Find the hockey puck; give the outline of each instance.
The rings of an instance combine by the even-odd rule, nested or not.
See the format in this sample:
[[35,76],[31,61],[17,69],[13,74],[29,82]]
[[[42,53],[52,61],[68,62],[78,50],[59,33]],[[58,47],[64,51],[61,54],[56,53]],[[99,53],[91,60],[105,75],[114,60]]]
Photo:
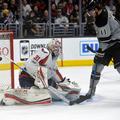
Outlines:
[[0,62],[2,59],[2,57],[0,57]]

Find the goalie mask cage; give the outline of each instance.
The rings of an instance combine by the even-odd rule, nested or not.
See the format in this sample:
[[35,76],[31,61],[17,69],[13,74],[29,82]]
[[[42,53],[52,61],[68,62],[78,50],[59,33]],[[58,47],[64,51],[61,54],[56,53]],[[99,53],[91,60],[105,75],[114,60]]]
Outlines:
[[9,31],[1,31],[0,29],[0,88],[8,87],[8,86],[12,88],[14,88],[14,65],[10,60],[10,59],[14,60],[14,55],[13,44],[13,40],[14,36],[13,32]]

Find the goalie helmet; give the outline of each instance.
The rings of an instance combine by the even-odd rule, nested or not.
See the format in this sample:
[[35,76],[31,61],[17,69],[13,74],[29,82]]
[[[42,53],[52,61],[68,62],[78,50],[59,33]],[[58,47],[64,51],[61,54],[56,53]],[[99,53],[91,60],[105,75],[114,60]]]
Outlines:
[[55,56],[59,56],[60,55],[62,50],[61,49],[61,42],[56,39],[53,39],[53,40],[49,42],[47,46],[48,46],[48,50],[49,48],[53,54],[54,53]]

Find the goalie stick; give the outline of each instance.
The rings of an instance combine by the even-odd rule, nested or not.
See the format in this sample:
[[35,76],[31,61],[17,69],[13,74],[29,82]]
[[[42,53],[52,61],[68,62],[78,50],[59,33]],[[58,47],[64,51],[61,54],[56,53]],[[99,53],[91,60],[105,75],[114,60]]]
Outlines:
[[[55,94],[56,96],[69,105],[72,105],[76,102],[68,100],[66,97],[61,94],[61,93],[51,86],[47,87],[47,88],[50,92]],[[31,74],[25,69],[21,67],[17,64],[11,59],[6,56],[4,56],[8,59],[21,70],[25,72],[31,76]],[[54,71],[56,70],[48,67],[47,68]],[[45,83],[44,87],[45,85],[45,89],[47,85]],[[45,67],[47,66],[42,66]],[[43,80],[42,83],[44,82]]]

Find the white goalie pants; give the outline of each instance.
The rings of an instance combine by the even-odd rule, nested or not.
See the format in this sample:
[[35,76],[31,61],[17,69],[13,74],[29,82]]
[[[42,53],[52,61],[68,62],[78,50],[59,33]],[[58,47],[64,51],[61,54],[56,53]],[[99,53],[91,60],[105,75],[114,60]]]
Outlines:
[[36,66],[36,65],[32,63],[29,63],[25,64],[26,69],[29,75],[30,74],[35,80],[34,84],[40,88],[44,88],[48,87],[48,78],[47,73],[48,69],[46,67],[40,66]]

